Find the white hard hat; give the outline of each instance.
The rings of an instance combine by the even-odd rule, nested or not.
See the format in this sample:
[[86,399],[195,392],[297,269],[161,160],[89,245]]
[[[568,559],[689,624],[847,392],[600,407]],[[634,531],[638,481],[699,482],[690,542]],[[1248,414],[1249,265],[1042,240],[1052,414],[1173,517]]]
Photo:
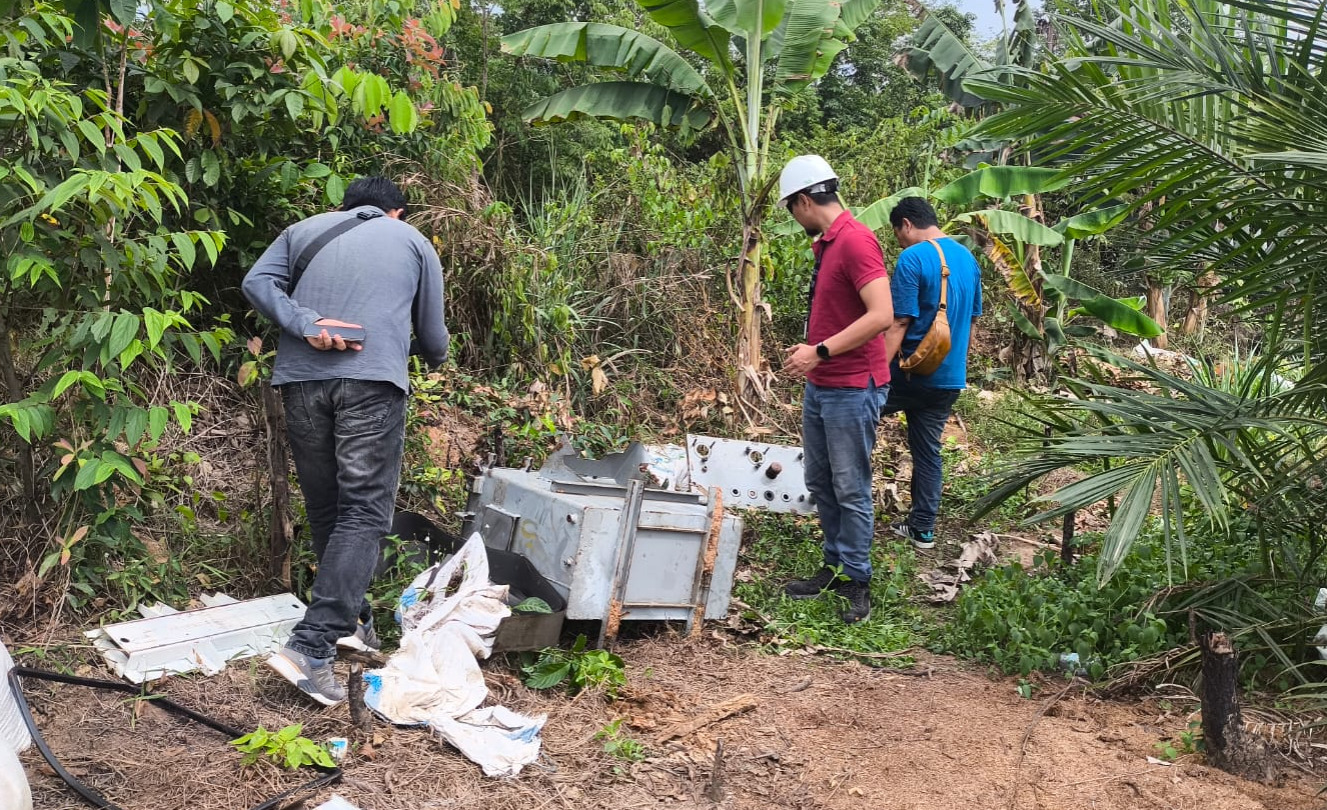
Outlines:
[[802,191],[816,193],[833,190],[829,188],[811,188],[832,181],[837,181],[838,177],[825,159],[817,155],[803,155],[792,158],[786,165],[779,176],[779,204],[783,203],[795,193]]

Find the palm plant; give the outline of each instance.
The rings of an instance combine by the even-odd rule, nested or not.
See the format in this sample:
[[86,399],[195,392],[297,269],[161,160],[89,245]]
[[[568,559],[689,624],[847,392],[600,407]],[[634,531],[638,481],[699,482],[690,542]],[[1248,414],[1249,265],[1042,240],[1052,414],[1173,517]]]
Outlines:
[[[1079,380],[1074,395],[1049,399],[1042,415],[1057,428],[1049,440],[1039,435],[984,504],[987,508],[1054,469],[1087,466],[1101,470],[1046,497],[1045,519],[1122,495],[1100,555],[1099,577],[1108,577],[1118,567],[1158,500],[1168,546],[1186,549],[1186,505],[1197,504],[1209,531],[1259,536],[1269,551],[1269,564],[1298,567],[1321,560],[1327,432],[1327,368],[1323,365],[1327,303],[1322,264],[1327,238],[1327,41],[1324,8],[1318,0],[1125,0],[1107,20],[1065,19],[1066,56],[1041,70],[967,80],[965,88],[1002,106],[979,129],[984,136],[1016,140],[1075,177],[1074,191],[1087,201],[1127,198],[1134,213],[1150,208],[1152,226],[1141,242],[1155,262],[1209,263],[1227,302],[1263,318],[1267,328],[1260,358],[1235,386],[1162,371],[1150,365],[1110,357],[1132,380]],[[1270,556],[1286,540],[1303,554]],[[1289,387],[1273,384],[1279,374],[1294,381]]]
[[570,22],[535,27],[506,36],[501,40],[507,53],[579,62],[627,74],[627,80],[597,82],[573,87],[534,103],[522,114],[526,121],[552,123],[582,117],[645,121],[661,127],[697,130],[717,120],[730,148],[740,187],[743,220],[740,255],[728,279],[729,292],[738,311],[737,382],[739,400],[751,402],[766,396],[768,372],[761,353],[761,316],[767,306],[761,296],[763,221],[777,167],[771,164],[770,149],[778,117],[793,96],[822,76],[881,0],[709,0],[636,0],[656,25],[664,27],[677,47],[695,56],[691,61],[662,42],[639,31],[600,23]]

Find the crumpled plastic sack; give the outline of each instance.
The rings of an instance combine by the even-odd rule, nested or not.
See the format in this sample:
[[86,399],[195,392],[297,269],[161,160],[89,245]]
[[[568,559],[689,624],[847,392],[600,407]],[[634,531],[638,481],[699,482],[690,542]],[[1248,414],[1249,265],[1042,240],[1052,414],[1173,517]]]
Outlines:
[[389,658],[386,667],[365,672],[365,705],[389,721],[401,725],[427,725],[435,734],[481,766],[487,776],[513,776],[538,757],[546,714],[528,717],[499,706],[480,708],[488,693],[478,661],[490,655],[499,623],[512,613],[505,603],[509,586],[490,583],[487,554],[480,536],[476,532],[455,555],[420,574],[403,593],[396,613],[403,629],[400,650]]
[[29,746],[32,741],[8,682],[8,674],[14,664],[4,644],[0,644],[0,808],[7,810],[32,810],[32,801],[29,783],[17,754]]

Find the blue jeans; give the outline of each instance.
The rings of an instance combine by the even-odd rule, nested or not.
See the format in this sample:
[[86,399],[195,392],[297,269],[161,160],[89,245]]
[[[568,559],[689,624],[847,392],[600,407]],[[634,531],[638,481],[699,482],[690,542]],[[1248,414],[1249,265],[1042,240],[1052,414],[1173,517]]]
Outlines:
[[281,386],[290,445],[304,499],[318,565],[308,609],[286,646],[313,659],[334,658],[337,639],[353,634],[358,621],[372,618],[366,596],[379,556],[380,542],[390,532],[404,446],[406,394],[393,383],[347,379],[294,382]]
[[905,380],[899,380],[891,387],[884,412],[891,414],[901,411],[906,415],[906,431],[913,467],[911,485],[911,507],[907,522],[914,533],[934,532],[943,486],[941,448],[941,435],[961,391],[957,389],[940,389],[908,384]]
[[805,387],[802,424],[805,484],[816,503],[823,535],[823,553],[826,566],[842,567],[842,572],[853,580],[869,582],[872,575],[870,552],[874,531],[874,511],[871,456],[875,444],[877,427],[889,386],[878,387],[872,380],[866,388],[825,388],[808,382]]

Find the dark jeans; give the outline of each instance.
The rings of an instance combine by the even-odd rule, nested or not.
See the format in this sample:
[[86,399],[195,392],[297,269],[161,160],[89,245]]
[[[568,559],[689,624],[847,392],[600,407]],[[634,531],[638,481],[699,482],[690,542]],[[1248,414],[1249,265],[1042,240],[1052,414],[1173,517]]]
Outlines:
[[311,658],[333,658],[337,639],[353,634],[357,621],[371,618],[366,596],[379,556],[380,543],[390,530],[403,453],[406,393],[390,382],[333,379],[292,383],[281,386],[290,445],[304,499],[318,566],[308,609],[286,646]]
[[935,527],[943,487],[941,449],[941,435],[961,391],[956,389],[938,389],[909,384],[901,378],[892,384],[884,411],[891,414],[901,411],[906,415],[906,432],[913,465],[911,485],[911,508],[907,523],[916,532],[932,532]]
[[882,407],[889,386],[877,387],[872,381],[866,389],[821,387],[808,382],[805,387],[802,424],[805,484],[815,501],[823,534],[824,564],[833,567],[841,566],[844,574],[857,581],[869,582],[872,574],[870,553],[874,530],[874,512],[871,457]]

